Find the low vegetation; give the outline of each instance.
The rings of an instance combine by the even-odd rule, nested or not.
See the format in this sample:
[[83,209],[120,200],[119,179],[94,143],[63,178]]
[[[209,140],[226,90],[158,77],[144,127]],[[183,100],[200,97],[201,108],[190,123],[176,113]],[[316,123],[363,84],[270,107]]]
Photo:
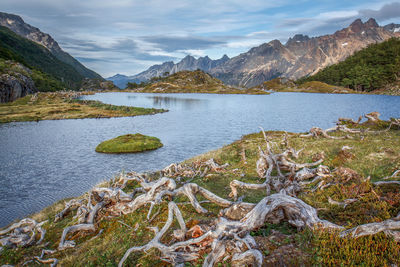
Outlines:
[[341,94],[356,93],[356,91],[343,87],[330,85],[323,82],[313,81],[305,82],[301,84],[285,78],[277,78],[267,81],[260,85],[254,88],[259,88],[264,90],[276,92],[295,92],[318,93],[336,93]]
[[385,88],[389,89],[394,85],[397,89],[398,76],[400,72],[400,40],[397,38],[393,38],[378,44],[371,44],[366,48],[359,51],[342,62],[329,66],[312,76],[303,78],[298,81],[300,85],[305,82],[318,81],[337,86],[347,87],[358,91],[371,92],[371,91]]
[[47,120],[70,119],[95,118],[125,117],[143,115],[154,114],[162,112],[166,112],[166,110],[160,109],[146,108],[123,106],[118,106],[102,103],[98,101],[88,100],[80,100],[75,98],[84,93],[68,92],[51,92],[47,93],[39,93],[32,95],[28,95],[13,102],[0,104],[0,123],[3,123],[17,121],[32,121]]
[[96,148],[96,152],[107,153],[132,153],[141,152],[149,150],[154,150],[163,146],[163,145],[159,139],[155,137],[147,136],[138,133],[136,134],[130,134],[119,136],[115,138],[105,141],[99,144]]
[[[368,224],[381,222],[397,224],[400,204],[399,182],[400,156],[400,120],[380,121],[376,112],[366,116],[369,120],[363,123],[349,119],[341,119],[337,126],[328,130],[313,128],[306,134],[278,132],[254,133],[222,148],[196,157],[179,164],[172,164],[161,171],[147,174],[123,173],[111,181],[95,187],[91,192],[69,202],[61,201],[32,216],[37,221],[47,221],[41,226],[46,232],[42,245],[32,245],[27,247],[3,248],[0,259],[0,264],[22,264],[28,261],[33,265],[38,261],[58,262],[65,266],[85,265],[90,266],[135,266],[161,266],[186,259],[186,266],[212,266],[212,259],[219,266],[231,266],[231,262],[244,266],[261,260],[265,266],[391,266],[400,264],[398,255],[400,247],[397,228],[376,233],[366,231]],[[291,204],[275,204],[276,208],[264,222],[260,221],[246,221],[255,208],[255,203],[266,212],[270,207],[259,204],[266,200],[277,201],[281,198],[296,201]],[[318,211],[319,222],[310,227],[304,225],[310,213],[298,215],[302,208]],[[282,183],[278,180],[280,170],[286,178]],[[228,227],[220,233],[214,229],[224,225]],[[186,249],[173,250],[172,246],[184,245]],[[230,231],[223,239],[213,239]],[[291,161],[284,163],[288,156],[291,150]],[[239,224],[241,232],[233,232]],[[89,231],[75,230],[81,226]],[[44,248],[48,252],[39,258]],[[240,180],[243,187],[235,187]],[[254,222],[258,226],[247,229]],[[238,219],[245,220],[243,226]],[[352,228],[363,224],[363,228]]]
[[194,71],[181,71],[165,77],[160,77],[154,78],[148,83],[137,84],[133,83],[128,83],[127,89],[136,92],[159,93],[204,93],[227,94],[268,94],[264,91],[256,88],[248,89],[241,89],[226,85],[221,81],[200,70]]

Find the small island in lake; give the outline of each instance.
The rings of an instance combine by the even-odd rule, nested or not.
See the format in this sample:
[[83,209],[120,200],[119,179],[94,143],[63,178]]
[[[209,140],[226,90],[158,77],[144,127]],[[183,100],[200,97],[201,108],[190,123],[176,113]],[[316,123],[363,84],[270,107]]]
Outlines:
[[96,152],[105,153],[134,153],[157,149],[163,146],[159,138],[143,135],[138,133],[136,134],[130,134],[119,136],[115,138],[108,140],[101,143],[96,147]]

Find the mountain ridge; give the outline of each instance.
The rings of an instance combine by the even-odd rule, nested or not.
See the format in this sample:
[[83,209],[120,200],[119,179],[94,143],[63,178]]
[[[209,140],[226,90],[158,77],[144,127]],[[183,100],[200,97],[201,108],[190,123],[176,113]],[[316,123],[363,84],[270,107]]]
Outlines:
[[[178,70],[193,70],[198,68],[209,73],[227,84],[245,87],[252,87],[277,77],[282,77],[292,79],[296,79],[317,73],[320,70],[328,66],[342,61],[349,56],[372,43],[381,42],[393,37],[400,37],[400,25],[391,23],[385,26],[379,26],[375,19],[371,18],[364,23],[361,19],[357,19],[347,27],[330,34],[315,37],[311,37],[301,34],[297,34],[292,37],[284,44],[277,40],[273,40],[267,43],[264,43],[232,58],[224,57],[215,65],[199,64],[199,62],[203,62],[206,57],[201,57],[197,60],[191,56],[187,56],[179,62],[175,64],[171,61],[152,66],[144,72],[131,76],[124,76],[134,82],[139,82],[146,81],[154,77],[161,76],[165,72],[174,73]],[[114,79],[110,76],[109,81]]]
[[34,27],[27,23],[18,15],[0,12],[0,25],[9,29],[18,35],[41,45],[45,47],[59,60],[65,63],[70,65],[80,74],[84,77],[89,78],[103,79],[100,75],[93,71],[87,68],[74,58],[62,49],[59,45],[49,34],[41,32],[39,28]]
[[135,75],[129,76],[118,74],[115,75],[106,79],[114,82],[117,86],[121,88],[125,88],[128,82],[133,82],[138,83],[150,80],[151,78],[156,77],[165,76],[164,73],[173,74],[184,70],[193,71],[199,69],[206,72],[210,71],[213,68],[225,63],[230,58],[225,54],[219,59],[213,60],[207,56],[203,57],[200,57],[197,59],[192,56],[188,55],[186,56],[180,61],[175,64],[173,61],[168,61],[161,64],[157,64],[150,67],[146,70]]

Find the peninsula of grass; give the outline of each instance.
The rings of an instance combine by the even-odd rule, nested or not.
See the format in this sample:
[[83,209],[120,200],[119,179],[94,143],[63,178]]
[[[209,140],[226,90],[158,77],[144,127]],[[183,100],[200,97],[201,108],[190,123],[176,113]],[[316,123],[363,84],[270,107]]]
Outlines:
[[163,109],[146,108],[123,106],[117,106],[103,103],[99,101],[89,100],[80,100],[75,98],[82,93],[72,92],[53,92],[51,93],[39,93],[32,95],[28,95],[13,102],[0,104],[0,123],[27,121],[52,120],[67,119],[99,118],[122,117],[126,117],[142,115],[149,115],[168,111]]
[[101,143],[96,147],[96,152],[105,153],[136,153],[145,151],[150,150],[154,150],[164,146],[158,138],[144,135],[138,133],[136,134],[130,134],[119,136],[115,138],[108,140]]

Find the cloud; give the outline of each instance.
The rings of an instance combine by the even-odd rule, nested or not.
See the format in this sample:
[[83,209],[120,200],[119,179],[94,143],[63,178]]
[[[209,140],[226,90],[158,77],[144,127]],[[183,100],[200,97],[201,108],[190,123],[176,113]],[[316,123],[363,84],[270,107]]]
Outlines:
[[359,15],[364,18],[374,18],[380,21],[383,21],[395,18],[399,18],[400,16],[400,3],[398,2],[394,2],[392,3],[386,4],[382,6],[379,10],[364,9],[359,11]]
[[292,19],[286,19],[281,22],[276,26],[280,28],[292,27],[296,26],[297,27],[308,23],[314,20],[311,18],[296,18]]
[[216,40],[211,38],[207,38],[192,36],[148,36],[141,39],[145,41],[154,44],[158,47],[168,52],[172,52],[182,50],[192,50],[207,49],[219,45],[225,44],[225,41]]

